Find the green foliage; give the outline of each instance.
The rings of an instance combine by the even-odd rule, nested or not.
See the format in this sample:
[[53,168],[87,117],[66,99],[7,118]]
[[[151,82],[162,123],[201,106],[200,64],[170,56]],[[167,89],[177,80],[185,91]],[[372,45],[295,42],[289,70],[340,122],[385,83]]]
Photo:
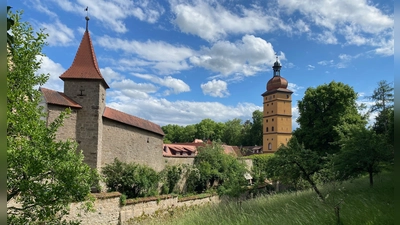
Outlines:
[[216,122],[208,118],[203,120],[197,124],[184,126],[175,125],[169,124],[161,127],[165,134],[164,143],[179,143],[192,142],[197,139],[216,141],[220,141],[228,145],[241,146],[258,145],[262,145],[262,112],[258,110],[253,112],[252,121],[248,120],[242,124],[240,119],[229,120],[224,123],[220,122]]
[[255,154],[248,157],[252,159],[253,166],[252,167],[252,171],[253,181],[255,184],[256,185],[260,184],[264,184],[266,179],[267,179],[267,172],[269,160],[270,159],[275,155],[273,154]]
[[227,144],[229,145],[240,146],[241,142],[241,130],[242,126],[241,121],[240,119],[232,119],[234,120],[229,120],[225,122],[225,128],[223,132],[223,134],[222,141]]
[[389,163],[393,163],[394,159],[394,151],[393,146],[388,143],[382,134],[377,134],[374,130],[363,127],[365,126],[344,125],[337,129],[341,137],[340,141],[341,151],[335,158],[336,169],[338,172],[338,179],[344,180],[362,175],[365,173],[369,173],[370,185],[373,186],[373,176],[378,173]]
[[323,199],[323,197],[316,185],[315,175],[322,170],[327,163],[327,157],[322,157],[314,151],[307,149],[297,141],[297,139],[294,135],[288,142],[287,146],[281,146],[268,161],[266,167],[267,177],[274,180],[278,180],[283,183],[291,185],[296,187],[304,181],[306,181],[314,190],[321,199]]
[[181,177],[183,170],[182,165],[176,165],[170,166],[172,165],[167,165],[164,170],[160,172],[160,176],[162,181],[163,181],[162,190],[161,189],[162,194],[169,194],[173,192],[174,192],[175,187],[181,178]]
[[[394,174],[381,174],[379,181],[374,188],[368,188],[368,179],[362,178],[348,182],[344,182],[333,191],[331,193],[326,202],[322,202],[315,198],[314,193],[308,190],[270,195],[263,196],[245,201],[240,204],[235,201],[229,201],[182,213],[183,209],[177,208],[175,214],[157,218],[150,219],[140,224],[153,225],[151,224],[182,225],[186,224],[197,225],[207,224],[210,225],[217,225],[234,224],[238,225],[257,224],[279,224],[292,225],[309,224],[328,225],[337,224],[337,219],[334,208],[329,202],[332,198],[339,199],[344,199],[341,205],[340,214],[341,223],[346,225],[373,224],[395,224],[395,214],[394,181]],[[330,190],[332,185],[328,184],[320,187],[323,192],[327,192],[326,188]]]
[[121,194],[120,199],[120,205],[122,206],[126,205],[127,196],[125,194]]
[[356,103],[357,95],[353,88],[340,82],[333,82],[321,85],[315,88],[311,87],[307,89],[303,98],[303,99],[298,102],[299,116],[297,120],[300,126],[300,127],[295,130],[294,133],[300,143],[304,144],[305,148],[318,152],[321,155],[331,154],[339,151],[341,147],[332,144],[339,140],[339,135],[334,128],[343,124],[361,124],[365,126],[366,122],[360,114]]
[[[7,224],[24,224],[42,222],[49,224],[59,224],[67,222],[61,220],[62,216],[68,213],[67,208],[70,202],[87,200],[90,193],[91,186],[96,179],[96,174],[87,164],[83,163],[83,154],[77,151],[77,144],[72,141],[56,141],[56,130],[63,125],[63,120],[71,112],[67,110],[48,125],[40,118],[44,115],[39,106],[40,93],[35,87],[43,84],[48,80],[48,75],[41,74],[37,75],[36,72],[40,67],[41,62],[36,58],[43,55],[41,52],[47,36],[41,31],[34,33],[33,28],[26,22],[21,22],[21,12],[12,13],[8,10],[8,18],[14,22],[9,27],[13,36],[12,51],[8,51],[8,59],[12,62],[8,64],[7,83],[7,210]],[[14,206],[10,203],[15,202],[18,204]]]
[[193,191],[200,193],[209,189],[218,189],[219,194],[235,196],[242,192],[243,187],[246,185],[246,181],[244,177],[246,170],[244,164],[240,162],[234,157],[224,153],[223,147],[218,143],[213,143],[212,145],[208,145],[204,147],[199,147],[199,152],[194,161],[194,167],[190,172],[187,181],[187,188],[189,193]]
[[385,80],[381,80],[383,81],[378,82],[378,87],[374,90],[373,95],[368,97],[369,99],[374,101],[374,104],[370,107],[370,112],[377,112],[378,114],[375,119],[376,119],[375,124],[374,122],[373,128],[378,134],[382,134],[389,135],[390,123],[392,112],[394,112],[394,89],[393,85]]
[[135,163],[126,163],[122,162],[115,158],[113,163],[107,165],[102,169],[102,173],[105,179],[105,182],[108,188],[108,191],[117,191],[125,195],[129,198],[134,198],[138,197],[151,196],[157,193],[157,186],[159,179],[158,173],[148,166]]

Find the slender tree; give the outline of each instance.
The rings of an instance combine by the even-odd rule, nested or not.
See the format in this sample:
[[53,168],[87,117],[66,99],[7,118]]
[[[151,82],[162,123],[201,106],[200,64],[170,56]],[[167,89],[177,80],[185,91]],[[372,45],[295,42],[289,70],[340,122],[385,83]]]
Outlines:
[[376,121],[374,124],[374,130],[379,133],[384,134],[382,133],[387,133],[389,127],[388,126],[390,118],[391,113],[394,107],[394,88],[392,84],[385,80],[383,80],[378,82],[378,86],[373,92],[372,96],[368,96],[369,99],[374,101],[374,104],[370,107],[370,112],[377,112]]

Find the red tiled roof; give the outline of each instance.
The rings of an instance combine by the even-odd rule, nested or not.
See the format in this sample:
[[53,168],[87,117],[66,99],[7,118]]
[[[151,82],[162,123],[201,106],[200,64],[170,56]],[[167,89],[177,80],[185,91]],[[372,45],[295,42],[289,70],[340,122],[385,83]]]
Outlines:
[[[197,146],[190,145],[176,144],[164,144],[163,147],[163,156],[168,157],[195,157],[197,154]],[[181,154],[182,152],[182,156]]]
[[156,124],[146,120],[133,116],[122,112],[108,107],[106,107],[103,114],[103,117],[123,123],[129,125],[143,129],[164,136],[164,133],[159,125]]
[[59,105],[77,108],[81,108],[83,107],[76,102],[68,97],[63,93],[52,90],[45,88],[41,87],[38,89],[42,92],[45,99],[46,103],[51,104]]
[[79,47],[76,54],[73,62],[69,69],[63,73],[60,77],[62,80],[69,79],[85,79],[98,80],[102,80],[104,85],[108,88],[110,87],[108,85],[101,74],[97,61],[96,57],[90,36],[89,32],[86,30],[84,34]]

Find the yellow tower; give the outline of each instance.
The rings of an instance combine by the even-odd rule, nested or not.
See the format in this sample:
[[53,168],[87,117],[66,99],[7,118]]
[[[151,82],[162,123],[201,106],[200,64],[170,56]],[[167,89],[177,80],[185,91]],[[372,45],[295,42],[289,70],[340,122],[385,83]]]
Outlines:
[[287,89],[288,81],[284,78],[280,76],[280,72],[281,66],[277,57],[273,67],[273,77],[268,82],[266,87],[267,91],[262,94],[263,98],[263,153],[274,153],[283,143],[285,146],[291,137],[292,129],[292,125],[291,96],[293,92]]

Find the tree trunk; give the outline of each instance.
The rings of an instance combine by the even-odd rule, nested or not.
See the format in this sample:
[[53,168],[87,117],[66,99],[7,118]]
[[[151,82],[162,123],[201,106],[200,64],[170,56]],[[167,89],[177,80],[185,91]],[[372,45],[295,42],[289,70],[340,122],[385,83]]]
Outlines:
[[324,197],[323,196],[319,190],[316,185],[308,175],[307,174],[306,179],[311,185],[314,190],[317,194],[319,198],[323,201],[324,201]]

